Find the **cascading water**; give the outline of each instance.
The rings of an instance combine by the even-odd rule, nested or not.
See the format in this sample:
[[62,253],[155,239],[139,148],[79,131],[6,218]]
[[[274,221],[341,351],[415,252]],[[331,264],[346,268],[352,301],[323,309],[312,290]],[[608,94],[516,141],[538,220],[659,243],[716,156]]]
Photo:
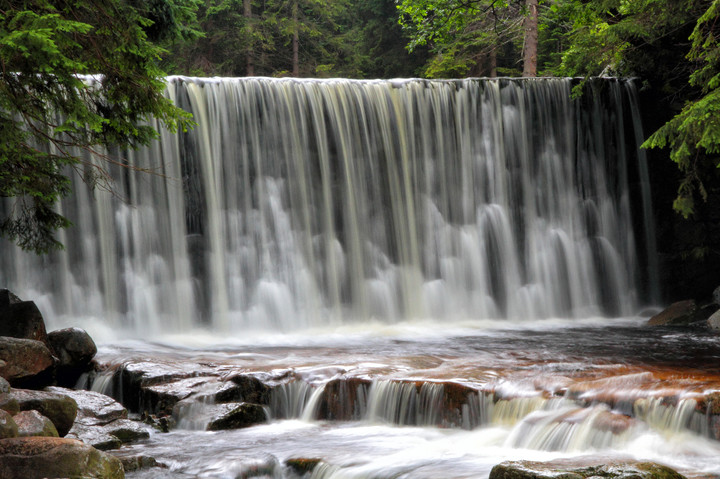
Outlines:
[[286,330],[372,318],[387,322],[408,318],[440,319],[581,317],[630,314],[641,300],[638,288],[638,271],[653,260],[639,259],[637,251],[653,251],[649,245],[638,248],[631,215],[632,184],[646,182],[634,152],[639,134],[632,82],[610,80],[590,83],[584,101],[571,101],[571,79],[427,81],[354,81],[346,80],[200,79],[175,77],[168,80],[167,95],[195,116],[196,129],[175,135],[162,131],[160,140],[147,149],[124,154],[129,168],[110,166],[115,196],[101,190],[90,194],[77,178],[73,195],[58,207],[76,225],[60,236],[67,249],[48,258],[34,258],[5,243],[0,254],[0,283],[39,303],[51,324],[77,323],[79,317],[100,317],[108,325],[142,333],[181,331],[208,325],[219,331],[257,329]]

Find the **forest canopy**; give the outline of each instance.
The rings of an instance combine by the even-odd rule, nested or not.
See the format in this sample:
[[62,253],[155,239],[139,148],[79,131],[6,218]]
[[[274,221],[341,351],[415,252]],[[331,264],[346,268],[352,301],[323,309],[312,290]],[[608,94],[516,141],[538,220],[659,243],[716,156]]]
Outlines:
[[674,207],[685,216],[694,213],[697,201],[708,196],[708,181],[717,177],[720,149],[720,93],[719,0],[407,0],[0,0],[0,197],[12,198],[12,208],[0,212],[0,233],[24,248],[41,253],[60,247],[54,233],[70,224],[53,208],[57,200],[69,193],[68,170],[74,168],[92,183],[103,176],[102,160],[89,166],[79,161],[83,150],[108,161],[107,148],[141,146],[153,140],[157,133],[143,122],[152,116],[171,129],[188,127],[190,119],[162,96],[164,74],[243,76],[292,76],[369,78],[499,76],[631,76],[662,97],[669,121],[647,140],[645,147],[666,149],[684,175]]

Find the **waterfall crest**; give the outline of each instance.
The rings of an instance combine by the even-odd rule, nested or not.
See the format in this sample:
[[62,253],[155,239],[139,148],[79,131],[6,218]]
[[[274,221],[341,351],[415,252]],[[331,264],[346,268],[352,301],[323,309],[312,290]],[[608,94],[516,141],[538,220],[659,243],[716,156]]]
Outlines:
[[632,83],[619,80],[597,81],[582,101],[571,101],[571,79],[426,81],[422,80],[378,81],[269,79],[208,79],[169,77],[167,95],[195,116],[196,129],[176,134],[161,131],[161,139],[148,148],[122,154],[131,168],[111,166],[115,193],[91,192],[76,178],[73,195],[57,207],[76,225],[60,236],[67,249],[48,258],[31,257],[5,242],[0,253],[0,283],[36,300],[51,323],[61,317],[95,316],[138,332],[184,331],[201,324],[221,330],[272,329],[291,330],[370,318],[389,322],[412,317],[441,319],[581,317],[631,314],[641,301],[639,271],[651,264],[637,252],[652,251],[633,229],[645,219],[633,219],[634,184],[643,182],[637,156],[638,124]]

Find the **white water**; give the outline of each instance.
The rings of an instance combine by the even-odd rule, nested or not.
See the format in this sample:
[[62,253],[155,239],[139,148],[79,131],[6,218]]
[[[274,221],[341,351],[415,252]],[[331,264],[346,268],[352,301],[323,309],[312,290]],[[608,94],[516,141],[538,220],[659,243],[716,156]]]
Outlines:
[[[696,401],[711,391],[720,391],[720,338],[710,333],[647,328],[637,321],[543,323],[532,328],[502,327],[508,322],[496,321],[495,328],[414,326],[414,335],[403,329],[370,328],[361,334],[268,337],[265,343],[254,338],[198,347],[197,338],[188,338],[185,346],[137,342],[101,347],[99,359],[109,363],[155,361],[186,371],[199,361],[210,371],[241,372],[294,379],[280,384],[274,378],[269,407],[272,413],[270,423],[232,431],[206,432],[192,420],[199,417],[192,409],[177,412],[180,426],[169,433],[156,433],[146,442],[122,448],[120,455],[148,454],[169,467],[129,473],[129,479],[206,477],[219,478],[254,477],[292,479],[299,477],[285,464],[292,458],[321,459],[309,478],[487,478],[492,467],[505,460],[547,460],[583,457],[653,461],[668,465],[693,478],[720,476],[720,443],[711,438],[711,418],[698,410]],[[333,396],[341,403],[351,397],[354,404],[340,407],[352,415],[346,420],[323,420],[317,407],[324,390],[340,378],[359,393]],[[447,400],[443,403],[443,389],[459,383],[470,388],[458,415],[448,415]]]
[[[168,80],[168,96],[193,114],[198,125],[191,133],[162,136],[151,148],[125,154],[129,166],[154,171],[156,176],[110,166],[117,198],[104,191],[89,192],[76,178],[74,195],[59,207],[76,225],[61,236],[67,250],[41,260],[4,243],[0,257],[0,284],[38,302],[52,327],[93,324],[95,317],[107,328],[143,337],[201,327],[236,334],[250,330],[290,331],[367,320],[390,322],[411,318],[442,320],[509,318],[589,317],[600,314],[627,315],[652,297],[655,269],[637,254],[634,225],[644,225],[640,251],[652,253],[649,208],[632,210],[631,199],[648,196],[629,183],[647,185],[642,157],[634,155],[641,134],[632,83],[612,80],[594,83],[584,101],[570,100],[570,79],[427,81],[312,81],[257,79],[199,79],[175,77]],[[639,281],[649,284],[648,297],[640,298]]]

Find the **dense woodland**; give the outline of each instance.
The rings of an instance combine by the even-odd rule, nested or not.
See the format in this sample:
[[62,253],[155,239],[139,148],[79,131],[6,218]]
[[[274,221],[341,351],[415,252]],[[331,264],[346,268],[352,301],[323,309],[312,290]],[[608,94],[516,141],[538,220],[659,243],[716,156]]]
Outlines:
[[[17,198],[12,210],[0,219],[0,233],[27,249],[41,253],[60,247],[54,232],[70,224],[52,208],[57,199],[70,193],[64,166],[80,167],[76,148],[98,152],[98,147],[137,146],[149,143],[157,132],[138,124],[151,115],[173,128],[188,128],[192,119],[161,96],[165,74],[197,75],[386,78],[406,77],[451,78],[474,76],[635,76],[651,107],[654,131],[644,146],[653,149],[654,170],[664,177],[672,164],[672,205],[662,205],[703,226],[678,248],[697,261],[718,257],[716,209],[720,168],[720,0],[362,0],[0,0],[0,197]],[[104,182],[104,170],[82,170],[91,185]],[[79,80],[75,74],[102,74],[91,87]],[[49,152],[33,147],[39,141],[53,143]]]

